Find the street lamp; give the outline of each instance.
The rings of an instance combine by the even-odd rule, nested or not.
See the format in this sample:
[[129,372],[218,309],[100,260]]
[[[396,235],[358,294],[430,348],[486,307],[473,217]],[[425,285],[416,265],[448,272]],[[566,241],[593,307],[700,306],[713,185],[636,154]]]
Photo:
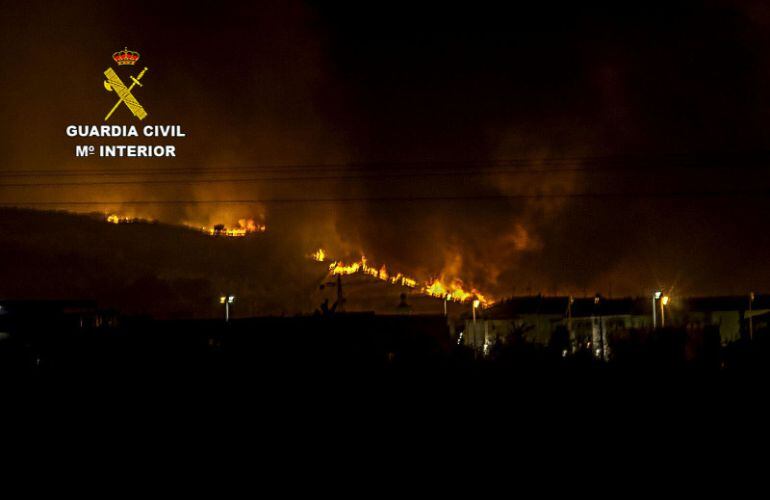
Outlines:
[[236,297],[232,295],[224,296],[224,295],[220,297],[220,304],[223,304],[225,307],[225,321],[229,323],[229,311],[230,305],[234,302],[235,298]]
[[661,298],[662,294],[662,291],[658,290],[659,291],[655,291],[652,297],[652,312],[653,328],[657,328],[657,321],[656,312],[657,306],[656,301]]
[[750,340],[753,340],[753,319],[752,304],[755,298],[755,295],[753,291],[749,293],[748,309],[749,307],[749,336]]
[[474,299],[472,303],[472,310],[473,326],[474,338],[473,336],[474,341],[474,345],[477,345],[478,333],[476,325],[477,324],[476,317],[476,310],[479,306],[480,305],[480,301],[478,299]]
[[669,296],[665,295],[664,297],[663,295],[660,301],[661,305],[661,327],[665,327],[665,306],[667,306],[670,300]]

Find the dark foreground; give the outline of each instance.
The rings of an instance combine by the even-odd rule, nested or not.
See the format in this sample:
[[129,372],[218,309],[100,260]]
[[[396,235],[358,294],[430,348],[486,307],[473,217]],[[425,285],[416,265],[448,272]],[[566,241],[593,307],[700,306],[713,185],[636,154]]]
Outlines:
[[364,313],[327,316],[277,317],[223,320],[157,321],[149,319],[123,319],[114,323],[85,326],[81,322],[43,317],[4,322],[0,351],[0,368],[5,379],[24,384],[85,384],[158,387],[166,383],[189,387],[246,386],[269,392],[289,387],[295,389],[366,389],[394,387],[407,391],[448,392],[460,397],[489,393],[503,400],[532,392],[561,394],[608,400],[635,390],[675,390],[679,386],[718,391],[744,387],[760,382],[770,371],[770,350],[763,330],[752,339],[721,346],[717,343],[693,356],[683,333],[675,329],[636,333],[636,341],[615,345],[612,359],[601,361],[585,350],[569,351],[560,343],[541,345],[515,339],[490,345],[486,353],[458,344],[442,316],[379,316]]
[[[461,450],[459,442],[478,444],[516,454],[526,447],[548,464],[555,450],[567,448],[578,454],[619,444],[630,454],[650,436],[676,435],[675,444],[687,439],[707,447],[766,426],[755,411],[765,400],[764,380],[769,363],[759,335],[740,357],[726,358],[724,349],[714,358],[690,360],[675,331],[663,331],[651,342],[610,362],[599,361],[583,351],[564,356],[561,347],[516,343],[493,346],[485,357],[450,338],[445,318],[438,316],[377,316],[370,314],[342,314],[334,316],[193,321],[155,321],[147,319],[123,319],[118,323],[91,327],[43,318],[15,323],[6,320],[0,350],[3,414],[23,417],[5,430],[34,427],[29,436],[45,436],[45,440],[67,438],[77,448],[84,435],[99,436],[111,450],[130,448],[129,440],[151,438],[155,444],[174,440],[174,450],[198,450],[209,440],[237,445],[248,438],[259,455],[269,441],[277,453],[288,454],[291,464],[315,445],[325,462],[338,450],[342,438],[377,456],[391,455],[419,462],[419,457],[406,456],[404,450],[420,446],[433,453]],[[145,460],[152,459],[144,448],[135,451]]]

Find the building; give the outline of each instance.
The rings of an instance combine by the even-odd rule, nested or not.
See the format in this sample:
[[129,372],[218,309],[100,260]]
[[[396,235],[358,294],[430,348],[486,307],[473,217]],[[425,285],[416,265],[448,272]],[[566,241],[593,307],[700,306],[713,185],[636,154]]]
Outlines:
[[[484,351],[497,342],[508,342],[517,337],[536,345],[550,345],[560,329],[566,330],[569,341],[568,351],[590,350],[594,356],[605,360],[611,358],[613,342],[628,332],[650,332],[653,326],[653,295],[648,298],[627,298],[609,299],[598,296],[589,298],[549,297],[539,295],[513,298],[498,303],[487,309],[479,310],[475,319],[466,315],[461,329],[463,344]],[[770,296],[756,295],[749,306],[749,295],[743,296],[673,298],[664,306],[659,299],[655,301],[656,326],[672,329],[683,329],[688,332],[688,343],[699,342],[698,335],[709,329],[718,329],[720,343],[724,345],[739,340],[742,335],[767,326],[770,309]]]

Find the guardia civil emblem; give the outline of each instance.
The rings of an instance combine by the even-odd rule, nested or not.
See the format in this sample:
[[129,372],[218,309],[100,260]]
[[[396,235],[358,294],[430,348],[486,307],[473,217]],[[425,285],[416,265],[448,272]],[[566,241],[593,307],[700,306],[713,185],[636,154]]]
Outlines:
[[[118,100],[109,112],[105,117],[106,122],[122,103],[124,104],[133,115],[142,121],[148,114],[144,108],[135,97],[132,92],[135,86],[143,87],[140,81],[149,68],[145,67],[135,76],[130,76],[132,83],[127,87],[112,68],[109,68],[103,72],[107,79],[104,82],[104,86],[107,91],[114,92],[118,95]],[[112,57],[118,66],[134,66],[140,57],[140,53],[133,51],[129,51],[126,46],[124,50],[113,53]]]

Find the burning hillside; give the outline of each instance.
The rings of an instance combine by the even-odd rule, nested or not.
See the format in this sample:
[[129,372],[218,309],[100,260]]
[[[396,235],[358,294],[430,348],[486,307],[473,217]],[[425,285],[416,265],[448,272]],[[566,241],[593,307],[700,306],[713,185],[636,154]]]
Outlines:
[[226,224],[216,224],[212,226],[197,225],[189,223],[184,223],[183,225],[200,231],[205,234],[215,237],[233,237],[235,238],[244,237],[251,234],[264,233],[267,229],[265,224],[256,222],[252,219],[239,219],[237,225],[228,227]]
[[267,228],[265,224],[257,223],[252,219],[239,219],[237,227],[232,227],[228,228],[225,224],[218,224],[210,228],[204,227],[200,228],[203,232],[212,236],[233,237],[244,237],[250,234],[266,232]]
[[[426,281],[421,283],[417,280],[402,273],[389,271],[386,265],[376,266],[370,265],[365,256],[361,256],[361,260],[347,264],[341,261],[334,261],[329,264],[329,271],[332,276],[361,274],[368,275],[381,281],[417,290],[421,294],[454,302],[463,303],[478,300],[481,305],[485,307],[493,303],[492,299],[473,288],[466,288],[463,282],[459,279],[448,279],[443,276],[433,277]],[[326,255],[323,248],[311,255],[315,260],[323,262]]]
[[105,219],[108,223],[115,224],[128,224],[147,223],[151,223],[155,222],[154,220],[137,217],[130,217],[116,214],[113,213],[105,215]]
[[[266,224],[255,222],[254,219],[239,219],[236,226],[229,227],[224,224],[217,224],[211,227],[197,225],[185,223],[181,225],[196,229],[208,235],[216,237],[244,237],[250,234],[262,233],[267,230]],[[138,217],[129,216],[113,213],[108,213],[103,216],[105,221],[112,224],[127,224],[150,223],[155,223],[156,219],[149,219]]]
[[[477,301],[483,308],[491,305],[493,301],[488,294],[480,292],[477,288],[466,285],[461,279],[454,277],[450,270],[422,279],[384,264],[375,265],[364,256],[356,261],[346,261],[331,258],[325,249],[319,248],[314,252],[304,255],[310,260],[327,264],[329,277],[345,276],[366,278],[357,285],[353,284],[354,288],[362,285],[368,278],[370,283],[380,282],[397,287],[402,287],[409,297],[417,295],[427,298],[433,298],[458,305],[471,304]],[[219,224],[208,226],[185,223],[181,226],[212,237],[241,239],[253,234],[266,232],[266,225],[251,218],[240,218],[234,226]],[[135,217],[133,213],[107,213],[96,214],[99,219],[110,224],[122,225],[131,224],[154,224],[156,220],[147,218]],[[377,295],[381,293],[362,289],[355,292],[359,299],[364,300],[369,306],[377,310],[379,302],[387,302],[393,298]]]

